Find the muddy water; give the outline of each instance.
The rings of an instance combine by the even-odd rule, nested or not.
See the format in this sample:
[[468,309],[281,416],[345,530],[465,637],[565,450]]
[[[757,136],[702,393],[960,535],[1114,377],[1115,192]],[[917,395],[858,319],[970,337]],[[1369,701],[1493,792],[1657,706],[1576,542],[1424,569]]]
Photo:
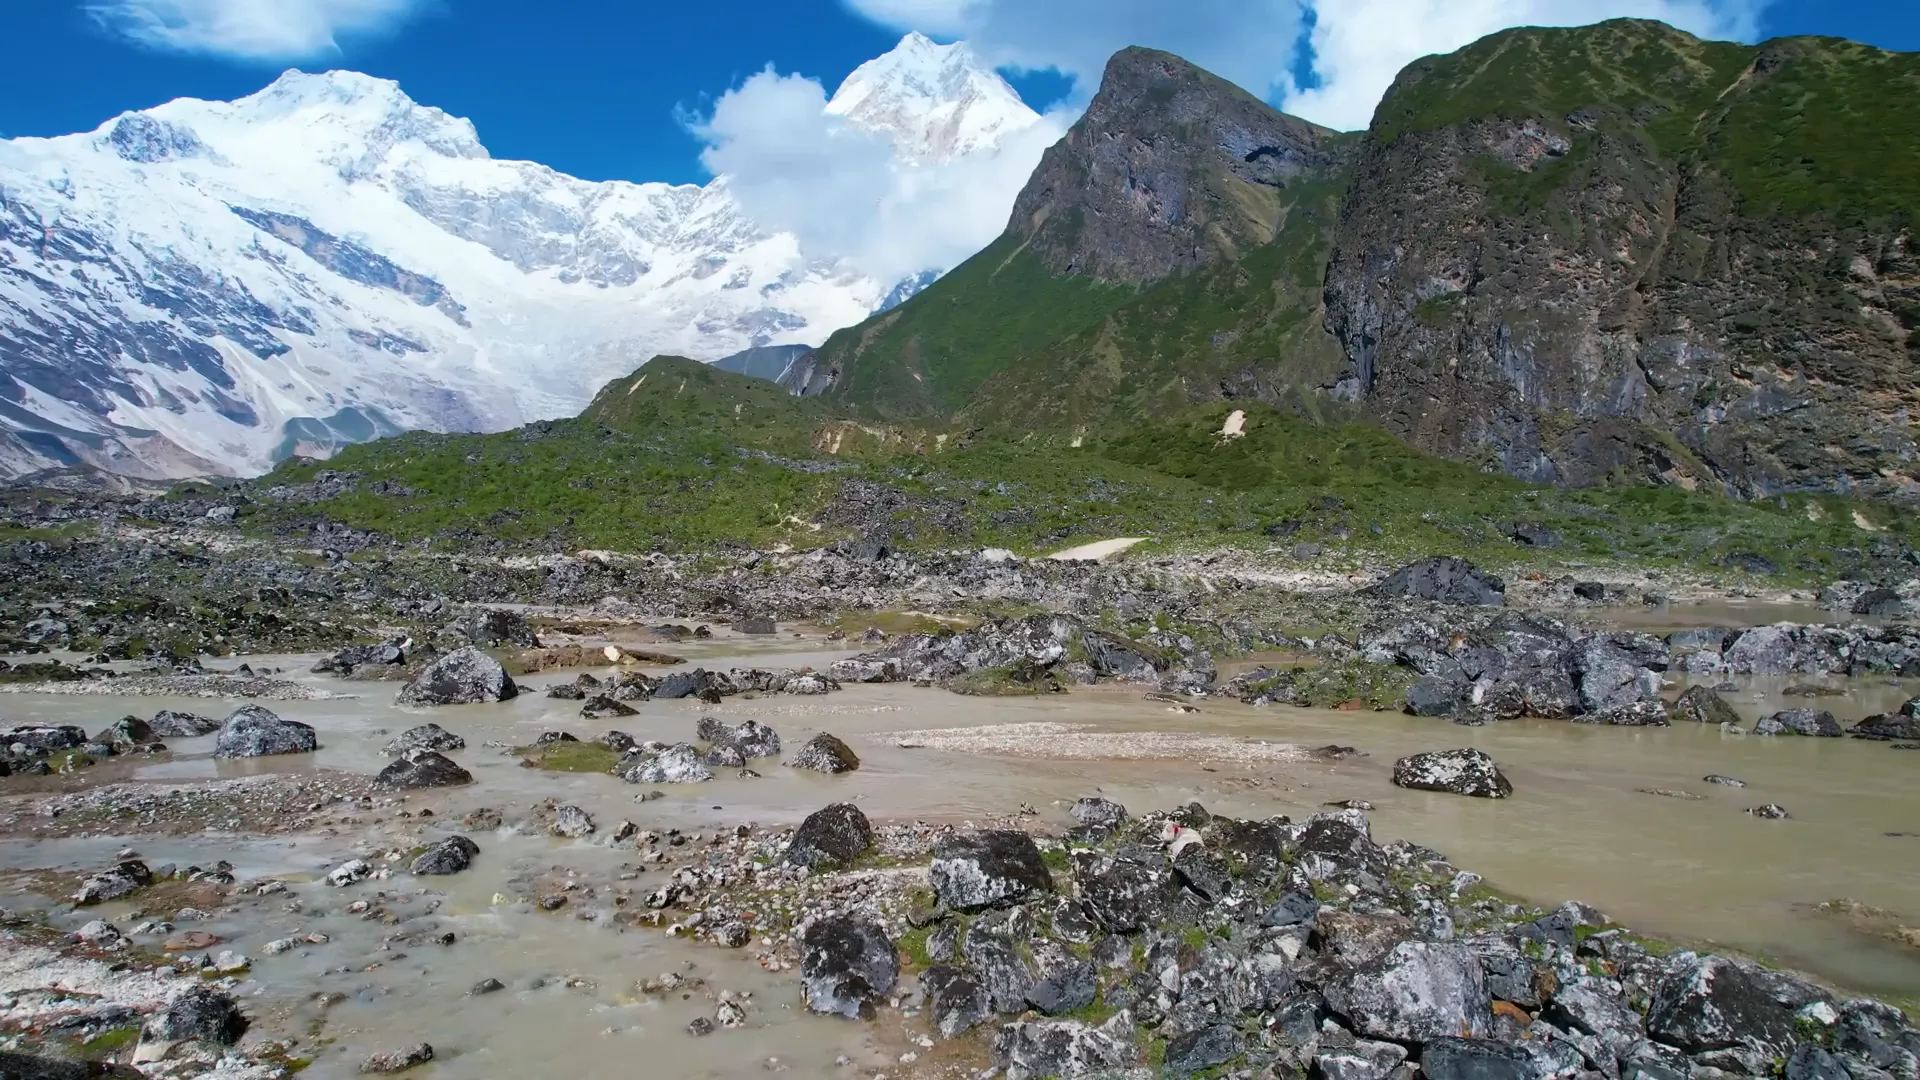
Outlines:
[[[209,740],[175,740],[173,756],[140,767],[139,776],[162,781],[305,768],[372,773],[387,761],[378,749],[390,735],[431,718],[468,739],[456,758],[477,776],[474,787],[409,797],[444,820],[481,805],[511,810],[550,796],[586,807],[604,827],[626,818],[648,828],[791,822],[829,801],[856,800],[871,817],[982,821],[1029,805],[1059,824],[1072,797],[1098,790],[1141,810],[1196,799],[1222,813],[1304,815],[1333,799],[1369,800],[1378,838],[1407,837],[1442,851],[1505,890],[1543,903],[1582,898],[1637,929],[1766,955],[1865,992],[1920,997],[1920,959],[1806,914],[1800,906],[1840,896],[1920,917],[1920,835],[1920,812],[1913,787],[1920,754],[1857,741],[1736,736],[1693,725],[1638,731],[1529,720],[1475,729],[1402,716],[1203,703],[1191,714],[1115,689],[1033,699],[973,699],[907,686],[853,687],[827,697],[644,703],[637,717],[592,722],[538,691],[572,672],[525,679],[532,692],[503,704],[411,711],[391,705],[396,686],[300,677],[355,698],[273,704],[273,709],[318,728],[324,747],[312,757],[216,763]],[[346,901],[373,888],[418,889],[409,878],[338,891],[304,886],[305,912],[214,930],[256,958],[254,990],[297,1016],[313,990],[345,993],[323,1028],[337,1042],[310,1075],[347,1075],[367,1051],[427,1039],[442,1052],[434,1076],[477,1077],[522,1073],[564,1054],[574,1076],[618,1076],[658,1054],[684,1076],[727,1076],[776,1055],[800,1074],[827,1074],[839,1053],[879,1064],[882,1051],[854,1026],[800,1016],[792,980],[760,971],[744,954],[684,946],[659,935],[527,908],[513,879],[558,865],[605,877],[629,854],[595,844],[505,833],[479,837],[485,851],[472,872],[431,883],[448,891],[438,918],[462,937],[458,946],[380,950],[381,927],[339,913]],[[488,742],[522,746],[550,728],[587,737],[616,727],[640,738],[685,739],[701,714],[771,723],[792,746],[819,729],[845,737],[864,759],[858,773],[830,778],[763,764],[764,777],[667,788],[665,799],[637,805],[636,789],[607,776],[534,773]],[[1358,748],[1367,756],[1339,762],[1069,761],[901,746],[900,731],[1027,723],[1073,724],[1115,734],[1167,732]],[[366,834],[249,842],[215,836],[132,843],[152,862],[234,861],[241,875],[317,875],[346,858],[378,849],[378,827]],[[1494,802],[1398,790],[1388,782],[1393,759],[1417,750],[1474,744],[1494,755],[1517,787],[1514,799]],[[691,961],[718,988],[756,992],[750,1027],[694,1040],[680,1030],[712,1001],[634,1002],[632,982]],[[43,720],[97,726],[121,714],[175,707],[222,713],[224,704],[181,700],[6,695],[0,709],[8,722]],[[121,839],[0,842],[0,871],[103,865]],[[1916,686],[1830,680],[1843,695],[1813,701],[1847,721],[1897,705]],[[699,663],[821,664],[837,656],[813,644],[741,654],[739,644],[701,644],[680,650]],[[1748,681],[1731,699],[1747,719],[1788,705],[1781,681]],[[335,939],[306,953],[262,958],[258,947],[276,936],[317,929]],[[1791,821],[1758,821],[1743,810],[1771,801],[1788,807]],[[487,976],[506,982],[508,991],[473,1000],[464,991]],[[1737,776],[1751,785],[1737,791],[1700,782],[1708,772]],[[1645,788],[1704,795],[1695,801],[1642,793]]]

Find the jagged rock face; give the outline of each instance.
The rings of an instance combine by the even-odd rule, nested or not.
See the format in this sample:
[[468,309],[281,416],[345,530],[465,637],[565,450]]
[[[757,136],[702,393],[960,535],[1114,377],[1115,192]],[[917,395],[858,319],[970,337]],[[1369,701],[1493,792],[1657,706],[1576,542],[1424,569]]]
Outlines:
[[[1899,144],[1855,160],[1822,154],[1802,179],[1753,154],[1800,160],[1801,97],[1841,110],[1914,76],[1914,59],[1805,38],[1749,47],[1703,42],[1657,23],[1619,21],[1577,30],[1519,30],[1493,36],[1450,56],[1420,60],[1401,73],[1359,149],[1326,280],[1326,319],[1350,363],[1334,394],[1360,403],[1418,446],[1543,482],[1590,484],[1617,472],[1752,497],[1798,488],[1919,496],[1910,468],[1916,450],[1898,400],[1920,367],[1913,330],[1920,322],[1920,258],[1909,233],[1913,205],[1898,206],[1917,151]],[[1805,117],[1812,131],[1833,117]]]
[[1172,55],[1144,48],[1127,48],[1110,59],[1098,93],[1066,137],[1050,149],[1016,201],[1009,226],[1056,275],[1075,274],[1128,285],[1151,282],[1273,240],[1281,223],[1279,192],[1292,177],[1333,163],[1328,131],[1274,110],[1244,91]]

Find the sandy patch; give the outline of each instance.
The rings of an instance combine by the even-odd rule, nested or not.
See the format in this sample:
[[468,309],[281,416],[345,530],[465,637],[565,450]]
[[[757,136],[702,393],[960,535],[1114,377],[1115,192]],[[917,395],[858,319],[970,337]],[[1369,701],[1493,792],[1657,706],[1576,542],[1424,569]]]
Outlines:
[[1095,730],[1092,725],[1036,722],[896,732],[883,736],[904,747],[1041,759],[1092,761],[1184,760],[1248,763],[1287,763],[1311,760],[1310,752],[1299,745],[1203,734],[1152,731],[1116,732]]
[[1046,558],[1057,561],[1099,561],[1144,542],[1145,538],[1114,538],[1077,546],[1050,554]]

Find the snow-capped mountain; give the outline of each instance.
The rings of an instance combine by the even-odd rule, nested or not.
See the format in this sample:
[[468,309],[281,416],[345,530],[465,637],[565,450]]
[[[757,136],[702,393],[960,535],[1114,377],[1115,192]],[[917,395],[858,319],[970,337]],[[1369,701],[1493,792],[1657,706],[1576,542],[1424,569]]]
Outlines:
[[[792,236],[759,229],[741,213],[723,176],[704,186],[581,181],[534,163],[491,159],[470,122],[413,102],[395,83],[350,72],[286,73],[260,93],[229,103],[184,99],[115,118],[91,133],[0,141],[0,476],[78,462],[141,476],[260,472],[290,452],[318,453],[402,429],[493,430],[576,412],[598,387],[658,352],[717,358],[753,346],[817,342],[866,316],[901,286],[807,257]],[[908,159],[930,162],[988,147],[1035,115],[963,49],[910,35],[897,50],[855,71],[832,100],[848,122],[888,132]]]
[[845,79],[827,105],[826,111],[867,129],[891,134],[897,149],[910,160],[933,164],[998,146],[1006,136],[1035,124],[1040,118],[997,73],[981,64],[965,42],[942,46],[913,31],[891,52],[861,65]]

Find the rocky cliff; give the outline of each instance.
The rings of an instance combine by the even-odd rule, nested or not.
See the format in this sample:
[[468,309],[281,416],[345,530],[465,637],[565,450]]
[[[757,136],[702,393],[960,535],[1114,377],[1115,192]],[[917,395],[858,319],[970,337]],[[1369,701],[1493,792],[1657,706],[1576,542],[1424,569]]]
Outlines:
[[1332,393],[1356,402],[1417,445],[1544,482],[1586,484],[1612,477],[1653,478],[1753,497],[1796,488],[1913,497],[1915,376],[1920,354],[1920,264],[1911,237],[1920,208],[1920,126],[1902,105],[1920,93],[1920,55],[1889,53],[1834,39],[1783,39],[1754,47],[1701,41],[1657,22],[1617,21],[1575,30],[1513,30],[1404,70],[1360,145],[1326,277],[1327,320],[1349,363]]

